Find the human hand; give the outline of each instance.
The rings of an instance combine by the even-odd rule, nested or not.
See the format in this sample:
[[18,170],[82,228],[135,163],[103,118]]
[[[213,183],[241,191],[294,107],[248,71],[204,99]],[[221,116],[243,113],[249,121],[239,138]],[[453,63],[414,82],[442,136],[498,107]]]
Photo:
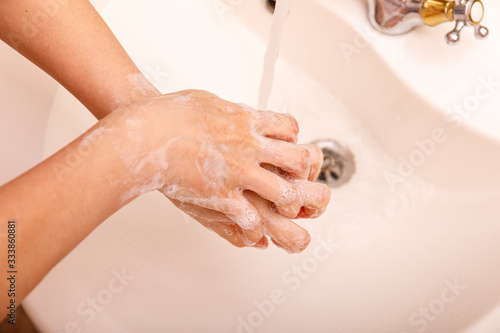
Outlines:
[[[133,192],[144,192],[146,186],[147,190],[158,189],[182,209],[201,220],[213,219],[213,213],[200,216],[199,207],[222,213],[226,223],[236,224],[240,228],[245,245],[253,245],[260,241],[265,233],[260,213],[246,198],[244,191],[251,191],[270,202],[280,215],[290,218],[300,215],[303,203],[294,185],[283,176],[304,179],[315,178],[320,166],[318,149],[308,145],[299,146],[294,144],[297,138],[298,127],[294,117],[270,112],[256,111],[248,107],[227,102],[208,92],[190,90],[157,97],[132,104],[129,108],[133,110],[127,120],[131,141],[141,138],[143,142],[137,156],[128,159],[129,168],[140,180]],[[267,165],[283,170],[283,175],[278,175],[260,166]]]
[[[265,235],[269,236],[275,245],[290,253],[297,253],[303,251],[308,245],[311,239],[307,230],[294,223],[294,222],[276,212],[272,203],[264,199],[252,192],[247,191],[244,194],[249,201],[259,212],[264,223],[264,231]],[[175,205],[210,230],[212,230],[235,246],[240,247],[250,246],[263,249],[267,248],[268,244],[268,240],[266,236],[262,236],[260,240],[254,244],[249,241],[244,230],[222,213],[191,204],[175,200],[171,200]],[[301,180],[292,181],[295,185],[304,204],[297,218],[314,218],[320,216],[324,211],[330,199],[330,189],[324,185]],[[255,239],[261,236],[255,232]]]
[[[298,253],[303,251],[308,245],[311,239],[309,232],[296,224],[288,218],[277,213],[272,203],[252,193],[247,193],[246,196],[249,200],[258,210],[264,220],[265,230],[265,234],[270,237],[274,244],[279,247],[290,253]],[[280,175],[292,184],[293,184],[302,202],[302,207],[296,218],[315,218],[320,216],[325,210],[329,202],[331,193],[327,185],[313,182],[318,176],[320,168],[314,168],[308,179],[303,179],[292,177],[276,167],[265,165],[266,169]],[[322,154],[320,154],[315,164],[321,166],[322,159]]]

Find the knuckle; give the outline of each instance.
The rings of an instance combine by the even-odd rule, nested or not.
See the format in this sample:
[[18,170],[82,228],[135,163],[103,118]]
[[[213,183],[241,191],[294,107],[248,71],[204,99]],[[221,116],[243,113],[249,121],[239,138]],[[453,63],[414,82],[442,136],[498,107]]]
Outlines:
[[215,95],[207,91],[199,89],[192,89],[191,92],[199,97],[214,97]]
[[191,96],[192,97],[198,100],[208,100],[219,99],[216,95],[205,90],[197,89],[189,89],[178,92],[178,94]]

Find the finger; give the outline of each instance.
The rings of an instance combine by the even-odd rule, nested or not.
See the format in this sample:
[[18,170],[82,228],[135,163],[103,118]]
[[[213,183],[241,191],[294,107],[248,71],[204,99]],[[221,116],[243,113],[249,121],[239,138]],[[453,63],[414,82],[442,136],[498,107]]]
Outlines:
[[323,155],[322,149],[315,145],[309,144],[310,145],[305,145],[306,147],[309,151],[311,155],[310,160],[310,172],[308,178],[309,181],[314,181],[317,179],[322,167],[323,163],[324,156]]
[[265,249],[267,248],[269,243],[267,237],[265,236],[263,236],[260,241],[256,243],[253,247],[261,249]]
[[244,237],[241,228],[228,218],[228,217],[221,213],[213,210],[204,208],[196,205],[183,202],[169,198],[175,205],[195,220],[208,229],[215,232],[221,237],[228,241],[236,247],[246,247],[247,245]]
[[264,235],[264,227],[261,216],[257,210],[243,195],[241,191],[233,191],[232,197],[223,208],[223,213],[238,225],[242,230],[243,236],[248,246],[254,246]]
[[256,193],[262,197],[274,203],[279,213],[290,218],[295,218],[299,212],[302,205],[300,197],[292,184],[279,176],[271,172],[260,167],[256,167],[249,170],[242,180],[242,187]]
[[286,248],[284,246],[277,242],[273,239],[271,237],[271,240],[276,247],[277,245],[277,247],[282,249],[288,252]]
[[300,253],[309,245],[311,238],[307,230],[299,226],[289,219],[275,213],[271,213],[266,219],[266,233],[275,243],[279,243],[283,249],[284,249],[289,253]]
[[[178,206],[196,220],[219,234],[219,235],[228,240],[235,238],[238,243],[240,237],[246,246],[254,246],[264,235],[264,225],[257,209],[251,205],[241,193],[235,192],[232,199],[222,201],[217,207],[217,211],[211,208],[206,208],[196,205],[184,202],[176,201]],[[231,225],[235,223],[239,226],[237,235],[233,233],[236,232],[230,228],[225,228],[221,225],[215,225],[214,222],[221,222],[226,225]],[[229,235],[225,235],[226,231],[232,233]]]
[[283,114],[277,113],[270,111],[257,111],[256,124],[256,128],[258,132],[262,135],[266,137],[273,138],[279,140],[296,143],[298,138],[299,127],[297,121],[292,115],[288,114]]
[[303,202],[303,206],[296,218],[315,218],[320,216],[326,209],[330,200],[331,195],[331,191],[328,186],[323,184],[302,180],[298,180],[293,182],[298,193]]
[[261,167],[290,181],[294,186],[301,201],[302,206],[298,214],[294,218],[315,218],[320,216],[325,211],[330,199],[331,191],[327,185],[305,180],[294,179],[286,175],[283,175],[280,169],[274,166],[262,164]]
[[265,139],[264,149],[259,153],[259,162],[275,166],[300,179],[309,179],[311,172],[311,161],[312,163],[310,148],[303,145],[298,145],[282,141],[269,139]]
[[190,211],[190,215],[198,213],[199,217],[195,219],[201,223],[201,220],[214,219],[221,219],[220,215],[213,217],[215,212],[219,212],[224,216],[228,224],[236,223],[242,230],[244,240],[248,246],[252,246],[260,240],[264,234],[264,227],[260,216],[258,212],[246,199],[242,194],[241,190],[231,191],[230,198],[222,198],[219,200],[203,200],[199,201],[195,204],[184,201],[180,203],[181,209],[185,210],[184,207],[188,207]]
[[208,228],[213,231],[233,245],[240,248],[249,246],[246,241],[241,228],[235,224],[229,225],[222,222],[211,222]]
[[310,242],[311,238],[307,231],[290,220],[274,212],[271,206],[271,203],[263,199],[254,193],[249,192],[245,192],[245,195],[249,200],[259,211],[264,220],[266,233],[274,242],[279,244],[281,248],[285,249],[288,253],[298,253],[304,250]]
[[214,221],[227,223],[225,224],[229,225],[234,224],[234,222],[222,213],[214,210],[202,207],[194,204],[183,202],[173,198],[167,197],[173,204],[194,219],[198,221],[203,224],[207,224]]

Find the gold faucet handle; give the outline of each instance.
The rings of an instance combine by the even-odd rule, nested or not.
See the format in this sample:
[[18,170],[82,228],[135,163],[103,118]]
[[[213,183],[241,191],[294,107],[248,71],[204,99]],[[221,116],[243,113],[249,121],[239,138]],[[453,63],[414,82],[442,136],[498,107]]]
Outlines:
[[488,29],[480,24],[484,16],[484,6],[481,0],[455,0],[455,3],[453,7],[453,18],[456,22],[456,25],[454,29],[446,35],[445,40],[449,45],[453,45],[460,40],[460,33],[465,26],[472,26],[474,29],[476,38],[481,39],[487,37],[489,33]]

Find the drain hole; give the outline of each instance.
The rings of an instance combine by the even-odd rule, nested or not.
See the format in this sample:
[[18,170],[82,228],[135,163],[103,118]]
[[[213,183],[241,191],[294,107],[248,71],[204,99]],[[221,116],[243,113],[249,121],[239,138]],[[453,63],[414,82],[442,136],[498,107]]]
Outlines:
[[274,0],[267,0],[266,3],[267,1],[267,5],[269,9],[273,12],[274,12],[276,4],[276,1]]
[[[319,180],[323,182],[326,182],[327,180],[327,176],[326,178],[325,172],[321,172],[318,177],[318,181]],[[334,180],[338,180],[340,177],[337,173],[331,172],[330,173],[330,178],[333,178]]]
[[327,184],[329,187],[334,188],[342,186],[350,180],[355,172],[355,163],[354,156],[346,145],[334,140],[321,140],[313,142],[313,143],[322,149],[324,157],[323,164],[319,175],[317,181]]

